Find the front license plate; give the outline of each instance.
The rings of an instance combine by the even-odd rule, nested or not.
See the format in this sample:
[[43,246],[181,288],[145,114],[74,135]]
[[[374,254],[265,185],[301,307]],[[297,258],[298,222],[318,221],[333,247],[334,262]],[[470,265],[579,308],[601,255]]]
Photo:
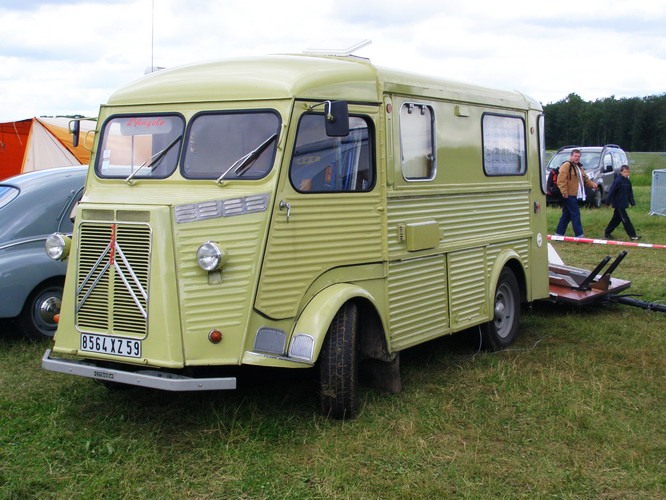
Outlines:
[[88,334],[82,334],[80,347],[81,351],[100,353],[128,357],[137,358],[141,357],[141,341],[139,340]]

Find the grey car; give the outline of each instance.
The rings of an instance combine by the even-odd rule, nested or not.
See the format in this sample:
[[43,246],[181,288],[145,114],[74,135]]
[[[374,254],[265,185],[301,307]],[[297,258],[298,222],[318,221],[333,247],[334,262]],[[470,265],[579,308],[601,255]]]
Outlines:
[[47,256],[44,246],[45,239],[54,232],[71,233],[73,225],[71,214],[82,195],[88,166],[78,166],[49,169],[18,175],[0,182],[0,319],[15,318],[19,329],[30,338],[37,339],[53,336],[57,325],[53,316],[59,313],[67,262],[55,261]]
[[[586,195],[588,206],[600,207],[607,197],[607,192],[622,165],[628,164],[627,154],[618,145],[608,144],[604,146],[566,146],[561,148],[553,155],[548,163],[546,171],[546,178],[550,171],[569,159],[571,152],[574,148],[581,150],[581,162],[587,174],[598,186],[598,191],[587,190]],[[548,203],[552,201],[547,198]]]

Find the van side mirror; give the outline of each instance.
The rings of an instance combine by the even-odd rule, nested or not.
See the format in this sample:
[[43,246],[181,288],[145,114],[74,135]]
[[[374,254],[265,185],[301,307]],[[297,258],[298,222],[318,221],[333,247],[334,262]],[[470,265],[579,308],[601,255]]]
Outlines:
[[329,137],[341,137],[349,135],[349,125],[348,104],[344,101],[327,101],[325,104],[325,124],[326,132]]
[[613,172],[613,166],[612,164],[610,165],[606,165],[605,168],[605,172]]
[[78,120],[71,120],[69,123],[69,130],[72,135],[73,133],[72,143],[74,147],[78,147],[79,143],[80,127],[80,120],[76,119]]

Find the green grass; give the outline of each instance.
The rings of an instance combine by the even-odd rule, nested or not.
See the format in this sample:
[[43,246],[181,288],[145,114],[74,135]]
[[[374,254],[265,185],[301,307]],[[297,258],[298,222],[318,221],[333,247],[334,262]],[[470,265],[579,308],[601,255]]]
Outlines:
[[[318,415],[316,378],[311,371],[265,372],[260,370],[243,373],[238,391],[176,394],[134,388],[112,391],[89,380],[46,372],[40,369],[40,358],[48,343],[30,343],[17,336],[9,324],[0,338],[0,498],[448,498],[666,498],[666,314],[617,304],[571,307],[542,302],[524,311],[520,338],[511,349],[493,354],[478,352],[476,330],[441,339],[402,353],[403,392],[392,396],[362,389],[362,414],[351,422],[330,421]],[[649,301],[666,302],[666,250],[632,248],[614,276],[633,280],[630,291]],[[666,217],[648,217],[649,187],[635,184],[638,206],[629,212],[645,242],[666,243]],[[569,243],[554,243],[563,259],[574,266],[591,267],[607,254],[615,255],[623,248]],[[612,212],[605,209],[582,211],[587,235],[600,235]],[[649,155],[631,154],[634,180]],[[553,230],[560,210],[548,208],[549,229]]]

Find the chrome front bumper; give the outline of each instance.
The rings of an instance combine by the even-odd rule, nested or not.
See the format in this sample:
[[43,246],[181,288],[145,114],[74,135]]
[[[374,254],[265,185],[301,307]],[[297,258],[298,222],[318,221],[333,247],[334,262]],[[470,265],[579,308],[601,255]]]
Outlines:
[[236,390],[236,377],[212,378],[195,378],[154,370],[140,370],[135,372],[96,366],[90,362],[55,358],[51,358],[51,349],[47,349],[42,359],[42,368],[49,371],[85,377],[103,381],[171,391]]

